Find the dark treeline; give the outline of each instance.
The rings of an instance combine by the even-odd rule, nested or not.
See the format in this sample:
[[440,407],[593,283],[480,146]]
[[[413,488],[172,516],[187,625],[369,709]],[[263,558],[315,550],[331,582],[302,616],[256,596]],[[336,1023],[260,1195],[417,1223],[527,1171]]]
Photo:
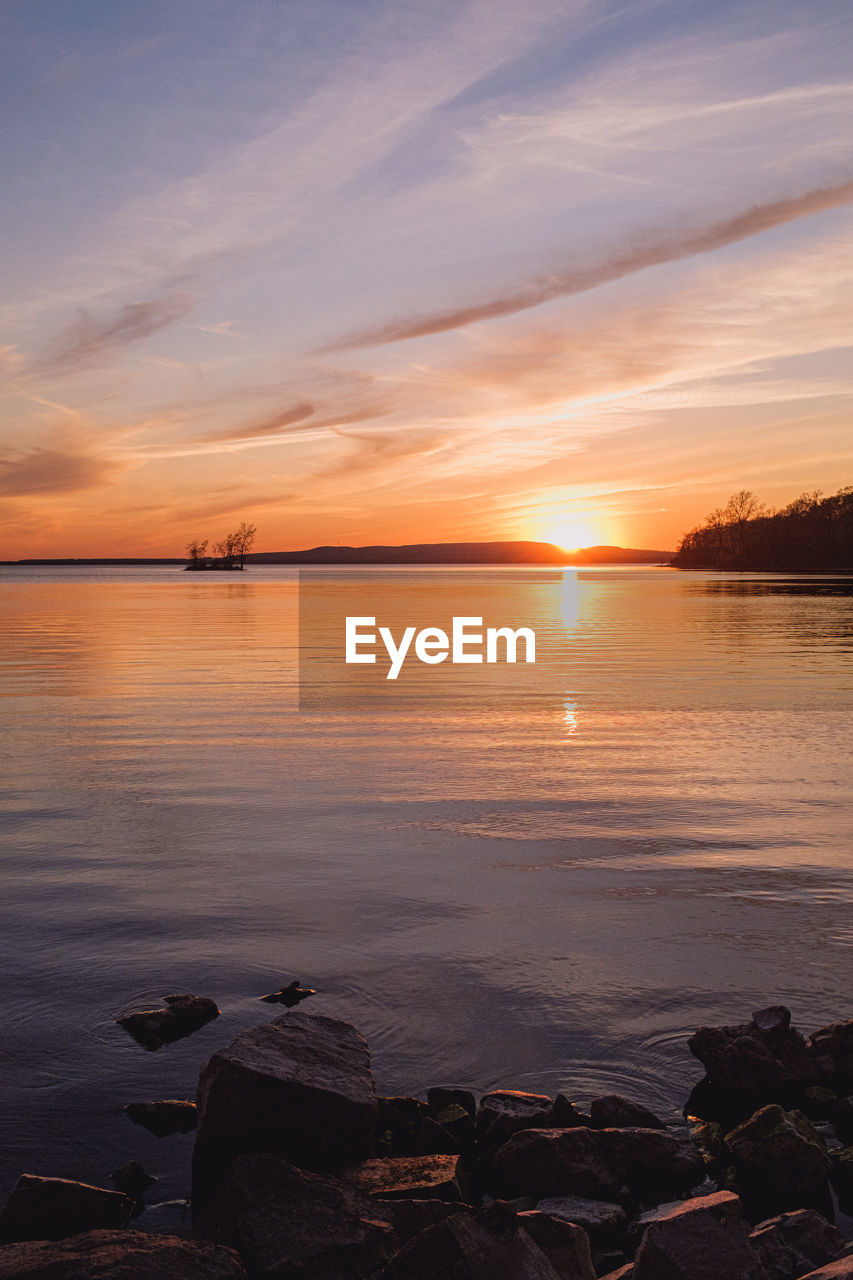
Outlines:
[[740,569],[782,571],[836,571],[853,570],[853,487],[845,487],[833,496],[823,498],[819,492],[804,493],[779,511],[767,511],[752,492],[742,490],[732,496],[725,507],[711,512],[703,525],[686,533],[671,564],[683,568]]

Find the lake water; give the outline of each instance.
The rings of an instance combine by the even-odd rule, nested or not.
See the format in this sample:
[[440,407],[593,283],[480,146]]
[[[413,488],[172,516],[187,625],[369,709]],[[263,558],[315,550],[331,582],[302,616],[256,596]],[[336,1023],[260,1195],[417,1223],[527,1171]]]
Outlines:
[[[421,1093],[432,1083],[566,1092],[577,1101],[620,1090],[674,1119],[700,1072],[684,1041],[699,1024],[740,1021],[761,1004],[787,1002],[803,1031],[849,1015],[853,946],[850,761],[853,744],[853,582],[849,579],[686,573],[663,569],[480,570],[479,582],[523,593],[563,667],[526,700],[496,686],[481,700],[443,696],[368,711],[298,703],[296,572],[269,567],[231,576],[162,569],[78,570],[0,568],[2,740],[1,1192],[24,1171],[101,1181],[132,1157],[159,1176],[157,1197],[186,1195],[191,1136],[156,1140],[121,1115],[127,1100],[193,1096],[199,1064],[241,1029],[282,1012],[257,998],[296,977],[320,992],[302,1008],[351,1020],[367,1035],[380,1092]],[[215,997],[223,1016],[186,1041],[147,1054],[114,1023],[117,1015],[185,990]],[[425,570],[379,573],[391,599],[426,582]],[[344,591],[353,574],[328,570]]]

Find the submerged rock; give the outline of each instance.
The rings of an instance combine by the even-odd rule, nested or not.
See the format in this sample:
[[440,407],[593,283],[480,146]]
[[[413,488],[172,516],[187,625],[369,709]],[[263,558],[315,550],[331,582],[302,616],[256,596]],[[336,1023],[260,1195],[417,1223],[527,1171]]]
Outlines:
[[251,1155],[237,1158],[195,1226],[198,1237],[238,1249],[252,1280],[359,1280],[372,1274],[397,1251],[398,1242],[395,1232],[373,1200],[355,1187],[330,1176],[302,1171],[279,1156]]
[[295,980],[276,992],[259,997],[263,1001],[269,1003],[279,1003],[288,1008],[296,1007],[301,1001],[317,993],[314,989],[301,987],[299,980]]
[[128,1103],[124,1108],[124,1112],[133,1123],[140,1124],[156,1137],[163,1137],[178,1133],[191,1133],[197,1128],[197,1108],[194,1102],[183,1100],[169,1099],[160,1101]]
[[269,1152],[284,1156],[293,1164],[318,1171],[331,1171],[369,1156],[373,1143],[378,1111],[367,1046],[359,1032],[350,1024],[324,1016],[293,1012],[242,1033],[210,1058],[200,1073],[198,1095],[198,1128],[193,1160],[193,1214],[200,1212],[227,1166],[240,1155]]
[[0,1249],[0,1280],[104,1280],[107,1276],[126,1280],[246,1280],[246,1273],[237,1255],[229,1249],[167,1236],[156,1236],[137,1231],[93,1230],[56,1243],[43,1241],[13,1244]]
[[597,1128],[613,1128],[638,1127],[664,1130],[667,1126],[655,1114],[646,1108],[620,1095],[606,1095],[591,1101],[590,1112],[593,1126]]
[[220,1011],[214,1001],[208,998],[184,993],[165,997],[165,1007],[135,1012],[115,1020],[145,1049],[154,1051],[188,1036],[219,1016]]
[[24,1174],[20,1178],[0,1215],[0,1243],[40,1240],[54,1241],[99,1228],[121,1228],[128,1221],[132,1207],[132,1199],[125,1194],[73,1180]]

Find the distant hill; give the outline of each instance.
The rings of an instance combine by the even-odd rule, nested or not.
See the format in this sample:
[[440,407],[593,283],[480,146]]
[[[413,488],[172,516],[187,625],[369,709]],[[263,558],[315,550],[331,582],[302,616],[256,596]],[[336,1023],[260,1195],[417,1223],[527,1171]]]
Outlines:
[[612,546],[597,546],[568,553],[550,542],[505,541],[501,542],[478,542],[411,544],[398,546],[380,545],[360,547],[338,546],[322,546],[303,551],[287,552],[253,553],[246,557],[247,563],[308,565],[313,564],[544,564],[552,565],[633,564],[666,564],[674,553],[670,551],[629,549]]
[[[319,565],[373,564],[502,564],[537,565],[665,564],[675,555],[672,551],[624,548],[615,546],[598,546],[567,552],[552,543],[525,541],[410,544],[399,546],[381,545],[361,547],[337,546],[322,546],[300,551],[251,553],[246,556],[246,564]],[[33,558],[0,562],[25,566],[48,565],[74,567],[103,566],[186,565],[186,558],[126,557],[93,557],[89,558]]]

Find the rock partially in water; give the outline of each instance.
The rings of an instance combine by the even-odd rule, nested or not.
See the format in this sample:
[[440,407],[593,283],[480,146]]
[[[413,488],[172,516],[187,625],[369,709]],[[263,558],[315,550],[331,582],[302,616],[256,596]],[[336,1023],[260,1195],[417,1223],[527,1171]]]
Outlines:
[[725,1143],[735,1162],[738,1189],[762,1215],[768,1209],[773,1212],[822,1204],[827,1200],[827,1182],[832,1166],[824,1144],[806,1117],[797,1111],[786,1113],[780,1105],[772,1104],[761,1109],[750,1118],[725,1136]]
[[434,1116],[448,1106],[459,1106],[474,1119],[477,1105],[475,1095],[469,1090],[457,1087],[437,1086],[430,1088],[427,1092],[427,1103],[430,1111]]
[[559,1093],[555,1098],[549,1122],[549,1127],[559,1128],[582,1127],[594,1127],[591,1115],[584,1112],[568,1099],[565,1094]]
[[[445,1128],[433,1118],[427,1105],[419,1099],[411,1097],[387,1097],[378,1099],[379,1116],[377,1127],[376,1151],[391,1156],[459,1153],[460,1146],[449,1130]],[[471,1119],[463,1112],[469,1124]]]
[[398,1238],[376,1203],[356,1187],[329,1176],[302,1171],[279,1156],[251,1155],[237,1159],[196,1223],[195,1232],[201,1238],[238,1249],[252,1280],[358,1280],[371,1275],[397,1251]]
[[133,1123],[140,1124],[156,1137],[169,1136],[176,1133],[189,1133],[195,1131],[197,1124],[197,1108],[195,1102],[184,1100],[168,1099],[159,1101],[129,1103],[124,1108],[124,1112]]
[[25,1174],[20,1177],[0,1216],[0,1243],[40,1240],[54,1241],[99,1228],[121,1228],[129,1221],[133,1200],[125,1194],[73,1180]]
[[144,1199],[147,1192],[157,1181],[156,1177],[147,1173],[138,1161],[130,1161],[114,1172],[111,1176],[111,1181],[116,1191],[128,1196],[132,1203],[131,1217],[138,1217],[144,1207]]
[[650,1110],[620,1095],[606,1095],[592,1100],[590,1111],[593,1126],[597,1128],[626,1128],[630,1127],[666,1130],[666,1124]]
[[435,1199],[453,1202],[462,1199],[457,1177],[458,1158],[453,1154],[406,1157],[391,1157],[370,1159],[344,1171],[344,1177],[363,1192],[386,1200],[407,1199]]
[[237,1255],[229,1249],[167,1236],[156,1236],[137,1231],[93,1230],[56,1243],[43,1241],[8,1245],[0,1250],[0,1280],[104,1280],[108,1277],[124,1280],[246,1280],[246,1273]]
[[510,1090],[497,1090],[482,1096],[476,1118],[476,1134],[482,1150],[487,1153],[496,1151],[514,1134],[522,1130],[546,1127],[550,1124],[553,1104],[549,1096]]
[[798,1210],[775,1217],[759,1224],[750,1234],[750,1245],[761,1261],[767,1276],[775,1280],[796,1280],[816,1268],[838,1259],[845,1247],[844,1237],[821,1215],[811,1210]]
[[289,1008],[296,1007],[301,1001],[317,993],[314,989],[302,988],[298,979],[272,993],[259,997],[263,1001],[269,1003],[279,1003]]
[[198,1095],[198,1128],[193,1160],[193,1214],[200,1212],[228,1165],[240,1155],[268,1152],[285,1156],[292,1164],[317,1171],[332,1171],[371,1155],[378,1111],[367,1046],[359,1032],[351,1025],[329,1017],[293,1012],[246,1031],[210,1058],[200,1073]]
[[186,993],[165,996],[165,1007],[134,1012],[116,1020],[145,1050],[154,1051],[190,1035],[220,1015],[220,1011],[213,1000]]

